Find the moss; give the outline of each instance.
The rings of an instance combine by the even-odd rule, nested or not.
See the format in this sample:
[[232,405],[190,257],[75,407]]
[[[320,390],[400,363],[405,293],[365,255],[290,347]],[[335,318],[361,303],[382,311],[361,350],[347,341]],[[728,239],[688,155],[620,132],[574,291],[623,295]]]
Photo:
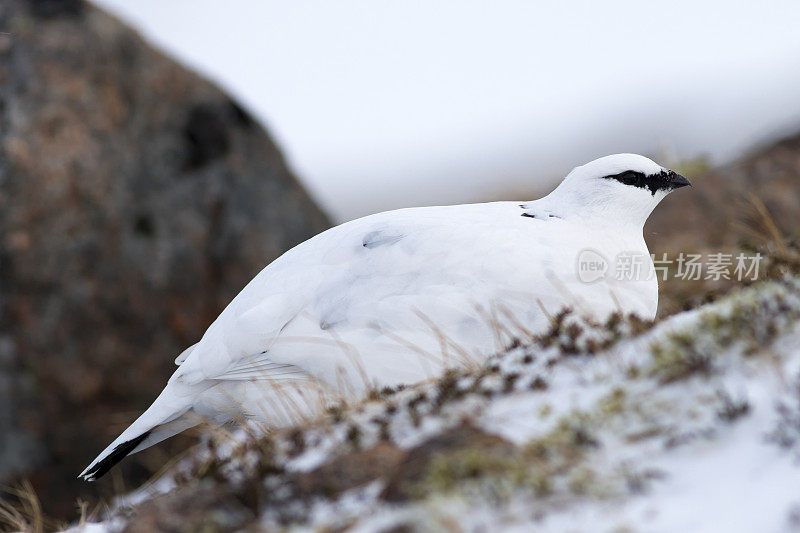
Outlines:
[[635,443],[659,437],[665,434],[666,428],[662,426],[654,425],[642,430],[627,434],[625,437],[625,441],[629,443]]
[[641,469],[633,470],[626,465],[621,467],[620,471],[626,487],[629,493],[639,495],[646,493],[651,483],[656,480],[664,478],[664,472],[657,469]]
[[508,393],[512,392],[514,390],[514,386],[516,382],[519,378],[521,374],[512,372],[503,376],[503,392]]
[[370,421],[378,426],[379,433],[378,436],[379,440],[389,442],[391,441],[390,426],[390,421],[387,417],[383,416],[384,417],[373,417]]
[[601,414],[606,417],[609,417],[622,412],[624,408],[627,395],[624,389],[616,387],[608,394],[599,400],[598,405],[598,409]]
[[529,389],[533,390],[542,391],[548,389],[548,384],[546,380],[541,376],[537,375],[529,384]]
[[386,386],[381,389],[381,393],[383,397],[388,397],[393,395],[397,393],[402,388],[398,387],[396,388],[388,386]]
[[516,479],[519,473],[525,469],[516,460],[504,455],[495,454],[483,449],[468,449],[449,454],[444,454],[437,456],[431,465],[425,484],[436,492],[448,492],[458,487],[465,481],[481,479],[490,476],[511,476]]
[[355,424],[351,424],[347,431],[346,437],[346,441],[355,449],[359,449],[361,442],[362,432],[359,426]]
[[510,343],[506,346],[505,351],[510,351],[518,348],[522,346],[522,341],[518,338],[516,337],[512,339]]
[[458,386],[458,382],[461,375],[454,370],[447,370],[443,376],[437,381],[436,388],[436,395],[434,401],[434,406],[439,408],[449,401],[457,399],[464,395],[464,392]]
[[416,410],[419,404],[420,404],[427,400],[427,396],[424,392],[420,392],[408,401],[407,405],[408,409],[412,410]]
[[718,396],[721,404],[717,410],[717,416],[720,420],[731,423],[736,421],[750,413],[751,407],[747,398],[734,398],[724,391],[719,391]]
[[424,392],[420,392],[408,401],[406,405],[407,407],[407,411],[414,427],[418,427],[421,423],[421,415],[418,409],[420,405],[427,400],[427,396]]
[[597,477],[596,473],[591,468],[584,466],[576,468],[572,471],[569,477],[568,484],[569,490],[573,493],[579,495],[585,495],[590,493],[595,484]]
[[712,362],[712,355],[698,348],[695,342],[695,335],[690,332],[676,332],[669,335],[664,341],[656,342],[651,345],[652,360],[649,375],[657,378],[663,383],[670,383],[684,379],[695,374],[710,375],[713,369]]
[[326,411],[327,413],[332,419],[336,423],[342,422],[345,409],[344,405],[338,404],[328,407]]
[[659,378],[664,383],[676,381],[698,373],[707,375],[713,372],[713,361],[717,354],[727,352],[733,347],[745,355],[760,353],[780,334],[793,326],[800,317],[800,280],[788,277],[778,282],[768,282],[754,286],[731,297],[728,303],[718,308],[702,313],[696,325],[689,329],[670,333],[663,339],[655,342],[650,347],[652,358],[649,375]]
[[366,396],[366,400],[371,401],[376,401],[382,399],[383,395],[382,390],[376,387],[370,387],[368,391]]
[[524,447],[523,452],[526,457],[548,470],[555,471],[573,467],[584,458],[586,451],[599,446],[599,441],[593,437],[590,426],[590,414],[580,411],[575,411],[569,415],[562,418],[551,432],[544,436],[533,440]]
[[772,431],[767,435],[767,439],[785,450],[795,450],[800,452],[800,373],[795,379],[792,397],[789,401],[782,401],[777,404],[776,410],[778,417],[776,424]]
[[446,454],[440,454],[434,459],[424,480],[413,488],[414,497],[420,499],[434,493],[447,493],[463,489],[471,485],[491,483],[505,485],[510,489],[527,488],[536,496],[544,496],[550,493],[551,489],[548,473],[533,468],[521,455],[476,448],[471,448]]
[[542,347],[557,347],[560,353],[564,355],[591,355],[606,349],[621,339],[639,335],[652,327],[652,322],[641,319],[635,315],[623,315],[619,313],[613,313],[602,325],[593,321],[565,310],[558,314],[552,319],[550,329],[545,333],[534,338],[535,342]]
[[635,364],[630,364],[626,369],[626,377],[629,379],[638,379],[642,375],[642,371],[641,367]]
[[[577,494],[598,493],[596,482],[598,478],[594,471],[582,464],[586,451],[600,445],[592,435],[589,427],[590,417],[587,413],[576,411],[563,418],[550,433],[531,442],[521,450],[511,451],[504,447],[473,447],[437,453],[427,468],[424,478],[411,488],[412,498],[421,499],[436,493],[445,493],[462,490],[471,487],[491,487],[493,495],[511,494],[519,489],[528,489],[535,497],[543,497],[553,493],[555,480],[560,477],[566,480],[567,488]],[[548,406],[542,408],[550,411]]]
[[383,441],[391,442],[391,435],[390,424],[388,420],[384,419],[381,422],[379,429],[379,439]]
[[495,391],[489,388],[483,388],[478,391],[478,392],[485,397],[485,398],[490,399],[495,395]]
[[780,283],[757,287],[735,299],[731,307],[721,312],[708,312],[701,315],[699,327],[703,330],[713,334],[716,342],[720,345],[739,343],[745,354],[751,355],[756,353],[764,346],[770,343],[785,327],[787,323],[800,317],[800,310],[792,300],[791,284]]
[[290,445],[288,456],[293,457],[302,454],[306,449],[306,444],[304,435],[302,430],[295,428],[288,432],[287,439]]

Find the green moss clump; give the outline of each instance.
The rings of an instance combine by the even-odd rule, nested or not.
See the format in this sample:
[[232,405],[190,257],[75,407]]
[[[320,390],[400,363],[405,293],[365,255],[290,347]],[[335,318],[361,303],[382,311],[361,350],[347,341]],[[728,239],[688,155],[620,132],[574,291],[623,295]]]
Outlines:
[[600,443],[592,434],[589,414],[581,411],[575,411],[569,415],[559,420],[555,428],[545,436],[533,440],[525,446],[523,452],[526,457],[540,468],[545,470],[554,472],[572,468],[585,457],[585,453],[590,449],[599,447]]
[[678,332],[670,334],[664,341],[652,344],[650,348],[653,357],[650,369],[650,375],[657,378],[663,383],[670,383],[684,379],[695,374],[710,375],[713,369],[712,360],[712,355],[698,348],[695,341],[695,334],[688,332]]
[[571,492],[578,495],[585,495],[591,492],[596,483],[597,477],[596,473],[591,468],[585,467],[580,467],[573,470],[568,481],[568,486]]
[[535,496],[545,496],[551,492],[548,473],[534,469],[521,454],[500,453],[496,451],[478,448],[471,448],[437,456],[433,461],[426,477],[413,489],[415,498],[423,498],[433,493],[448,493],[462,489],[469,485],[484,484],[492,484],[495,489],[505,486],[510,491],[520,488],[529,488]]
[[610,393],[599,400],[598,405],[598,409],[601,415],[608,417],[621,413],[624,409],[627,396],[626,391],[619,387],[615,387]]
[[[452,492],[471,486],[490,487],[493,495],[510,494],[517,489],[528,489],[536,498],[552,494],[554,479],[563,478],[572,492],[588,491],[592,480],[584,473],[576,473],[576,469],[582,466],[588,450],[599,447],[600,443],[592,434],[590,414],[580,411],[575,411],[559,420],[551,432],[530,442],[521,449],[474,447],[438,454],[433,460],[425,478],[414,487],[411,492],[415,498],[425,498],[431,494]],[[612,393],[612,397],[619,399],[619,393]]]
[[730,301],[722,306],[703,313],[694,327],[666,335],[664,339],[654,342],[650,348],[653,357],[648,374],[667,384],[696,374],[709,375],[714,371],[713,362],[717,355],[733,349],[747,356],[759,353],[769,346],[776,337],[794,325],[800,317],[800,280],[789,276],[778,282],[773,281],[754,286],[731,297]]

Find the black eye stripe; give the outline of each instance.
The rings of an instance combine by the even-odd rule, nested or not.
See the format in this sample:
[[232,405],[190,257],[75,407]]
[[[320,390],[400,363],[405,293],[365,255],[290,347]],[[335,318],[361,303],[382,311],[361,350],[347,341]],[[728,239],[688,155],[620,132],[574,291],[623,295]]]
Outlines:
[[618,181],[626,185],[647,189],[654,196],[657,190],[667,188],[668,174],[663,171],[657,174],[649,175],[637,171],[629,170],[617,174],[605,176],[604,179],[610,179]]

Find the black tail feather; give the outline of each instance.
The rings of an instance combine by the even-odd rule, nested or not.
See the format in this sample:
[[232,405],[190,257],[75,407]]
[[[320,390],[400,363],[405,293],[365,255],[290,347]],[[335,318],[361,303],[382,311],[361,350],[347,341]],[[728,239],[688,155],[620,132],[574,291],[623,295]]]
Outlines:
[[142,442],[150,435],[150,430],[135,438],[120,444],[106,457],[100,461],[84,474],[83,477],[86,481],[95,481],[106,473],[116,464],[129,454]]

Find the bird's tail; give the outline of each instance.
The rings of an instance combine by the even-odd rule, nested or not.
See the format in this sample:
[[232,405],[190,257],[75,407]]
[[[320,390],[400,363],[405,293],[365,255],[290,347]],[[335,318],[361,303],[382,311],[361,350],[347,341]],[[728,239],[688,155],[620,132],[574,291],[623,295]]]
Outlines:
[[200,423],[200,418],[190,412],[191,403],[187,401],[185,396],[175,394],[175,391],[169,384],[148,409],[105,449],[104,449],[78,477],[88,481],[94,481],[103,475],[112,467],[126,456],[147,448]]

